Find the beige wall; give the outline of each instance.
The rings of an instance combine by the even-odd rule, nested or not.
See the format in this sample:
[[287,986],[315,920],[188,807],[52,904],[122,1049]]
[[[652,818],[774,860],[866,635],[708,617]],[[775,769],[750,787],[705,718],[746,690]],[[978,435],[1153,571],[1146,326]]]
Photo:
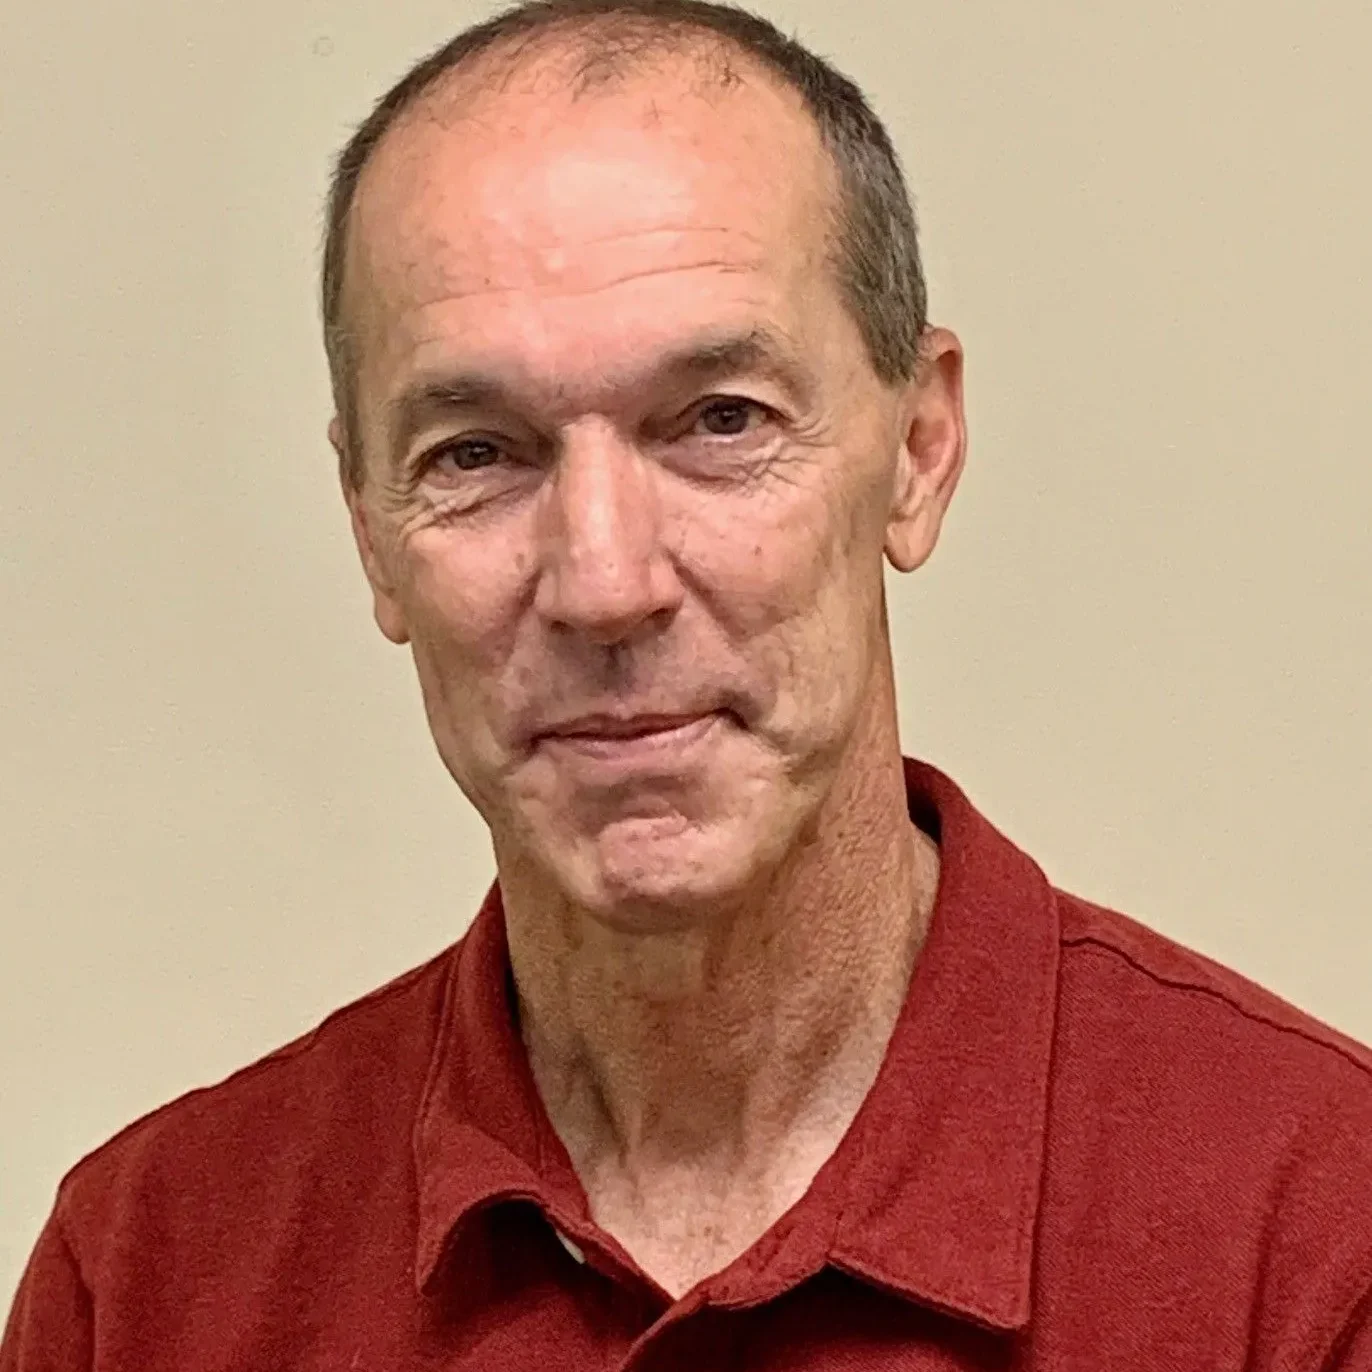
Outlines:
[[[405,63],[480,10],[451,0],[49,0],[8,8],[0,50],[0,567],[5,617],[0,663],[0,1306],[68,1165],[135,1116],[272,1048],[335,1007],[435,952],[462,931],[491,869],[484,835],[433,757],[407,661],[372,630],[322,435],[328,408],[311,291],[326,157]],[[1363,0],[1115,5],[794,0],[765,7],[857,75],[894,128],[918,190],[936,317],[962,331],[970,358],[971,457],[943,544],[928,569],[893,586],[906,747],[949,771],[1058,884],[1124,910],[1253,976],[1356,1036],[1372,1039],[1369,671],[1372,471],[1364,429],[1372,365],[1372,104],[1366,70],[1372,15]]]

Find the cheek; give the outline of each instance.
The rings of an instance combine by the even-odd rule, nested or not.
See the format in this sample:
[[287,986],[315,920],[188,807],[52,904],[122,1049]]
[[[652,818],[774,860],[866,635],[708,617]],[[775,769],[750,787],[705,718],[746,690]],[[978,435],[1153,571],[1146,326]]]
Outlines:
[[526,579],[529,559],[526,532],[512,528],[484,529],[470,525],[438,526],[421,529],[407,537],[399,551],[406,607],[419,631],[429,630],[474,646],[495,635],[510,622]]
[[835,731],[853,711],[881,632],[882,544],[884,533],[879,497],[835,483],[817,483],[810,490],[796,484],[760,499],[718,502],[694,511],[682,541],[684,568],[736,650],[769,685],[775,726],[785,730]]
[[870,605],[873,589],[880,586],[884,524],[875,482],[836,479],[852,464],[844,453],[825,452],[777,478],[771,487],[697,503],[681,513],[681,541],[685,564],[700,566],[700,583],[717,588],[721,605],[733,607],[737,617],[759,630],[793,621],[848,618],[853,610]]
[[516,540],[503,536],[494,547],[491,539],[472,535],[471,531],[432,528],[410,538],[403,547],[402,599],[420,678],[431,709],[442,703],[459,724],[488,701],[513,651],[526,575],[525,559]]

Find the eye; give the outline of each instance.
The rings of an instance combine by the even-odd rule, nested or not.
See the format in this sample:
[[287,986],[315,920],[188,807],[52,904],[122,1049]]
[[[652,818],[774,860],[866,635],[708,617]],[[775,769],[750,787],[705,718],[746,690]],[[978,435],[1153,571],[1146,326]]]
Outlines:
[[713,436],[740,436],[755,426],[753,421],[766,420],[768,412],[760,403],[745,398],[725,396],[712,399],[697,411],[695,425],[703,428],[704,432]]
[[423,470],[442,468],[464,472],[476,471],[491,466],[500,461],[503,454],[501,449],[494,440],[483,438],[465,438],[442,443],[426,454],[422,460],[421,466]]

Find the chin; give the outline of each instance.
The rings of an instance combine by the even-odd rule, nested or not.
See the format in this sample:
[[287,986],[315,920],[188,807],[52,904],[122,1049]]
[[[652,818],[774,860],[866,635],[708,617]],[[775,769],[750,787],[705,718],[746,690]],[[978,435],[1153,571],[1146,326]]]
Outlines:
[[619,820],[582,842],[572,861],[554,864],[562,869],[568,897],[608,925],[629,932],[654,932],[690,926],[754,884],[765,867],[767,850],[775,846],[725,825],[694,825],[677,816]]

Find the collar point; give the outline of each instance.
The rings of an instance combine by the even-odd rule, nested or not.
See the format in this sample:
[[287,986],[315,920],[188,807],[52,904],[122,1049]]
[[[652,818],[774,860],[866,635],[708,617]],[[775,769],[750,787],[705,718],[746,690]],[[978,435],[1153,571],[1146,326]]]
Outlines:
[[860,1245],[835,1246],[829,1264],[855,1278],[955,1319],[963,1320],[997,1333],[1013,1334],[1023,1332],[1029,1325],[1032,1312],[1028,1272],[1014,1273],[999,1278],[986,1274],[960,1282],[945,1275],[939,1278],[913,1264],[905,1264],[885,1251],[879,1258]]

